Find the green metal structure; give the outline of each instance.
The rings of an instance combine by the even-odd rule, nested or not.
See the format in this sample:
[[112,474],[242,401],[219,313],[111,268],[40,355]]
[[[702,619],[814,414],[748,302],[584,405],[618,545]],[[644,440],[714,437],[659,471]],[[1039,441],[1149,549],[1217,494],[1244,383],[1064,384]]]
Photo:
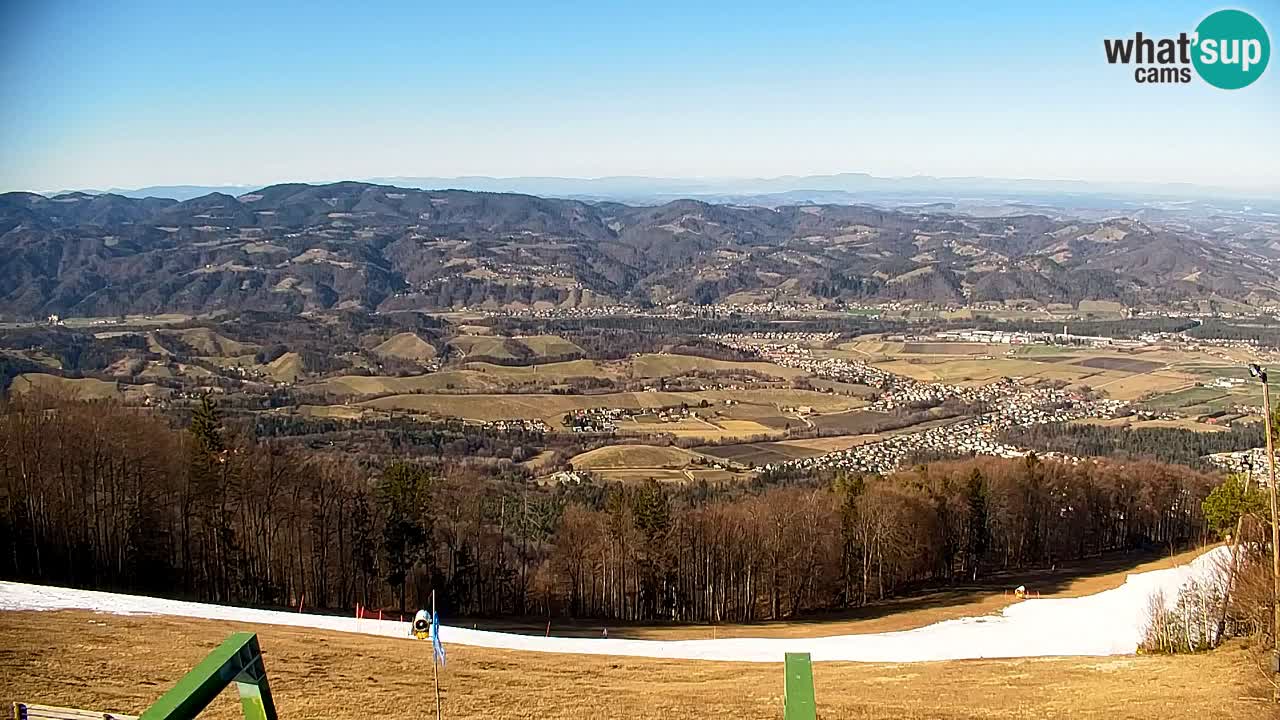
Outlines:
[[784,720],[816,720],[816,705],[810,653],[785,653],[784,706]]
[[256,633],[235,633],[186,675],[169,691],[143,713],[138,720],[192,720],[213,701],[220,692],[233,682],[237,683],[243,714],[246,720],[277,720],[276,710],[272,699]]

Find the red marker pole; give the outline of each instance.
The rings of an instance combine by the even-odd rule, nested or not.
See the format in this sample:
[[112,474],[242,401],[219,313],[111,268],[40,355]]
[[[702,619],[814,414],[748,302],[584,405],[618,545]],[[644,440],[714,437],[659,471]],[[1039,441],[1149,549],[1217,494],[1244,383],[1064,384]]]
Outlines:
[[303,608],[305,599],[305,595],[302,595],[299,600],[298,613],[302,613]]

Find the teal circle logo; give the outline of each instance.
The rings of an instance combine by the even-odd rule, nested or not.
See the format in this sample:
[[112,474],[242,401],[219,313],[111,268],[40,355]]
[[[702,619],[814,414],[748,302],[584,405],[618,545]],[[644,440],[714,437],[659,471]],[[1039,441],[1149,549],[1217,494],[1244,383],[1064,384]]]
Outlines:
[[1214,12],[1201,21],[1196,30],[1197,38],[1192,61],[1200,77],[1209,84],[1222,89],[1238,89],[1250,85],[1260,77],[1268,64],[1270,52],[1269,37],[1261,22],[1247,12],[1231,9]]

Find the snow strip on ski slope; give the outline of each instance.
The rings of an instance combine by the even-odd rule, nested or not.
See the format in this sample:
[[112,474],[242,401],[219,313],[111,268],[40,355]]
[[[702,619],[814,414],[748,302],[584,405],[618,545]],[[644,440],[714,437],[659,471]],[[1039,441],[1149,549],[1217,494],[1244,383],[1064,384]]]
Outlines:
[[[786,652],[810,652],[814,661],[904,662],[1048,656],[1103,656],[1135,653],[1145,630],[1152,596],[1160,592],[1172,608],[1181,589],[1193,578],[1201,583],[1220,582],[1222,564],[1230,555],[1230,549],[1222,545],[1179,567],[1129,575],[1122,586],[1089,596],[1057,599],[1027,599],[1005,608],[1001,614],[945,621],[909,631],[810,638],[744,638],[666,641],[566,637],[547,637],[474,630],[441,625],[440,638],[446,644],[528,651],[747,662],[779,662]],[[115,614],[151,614],[305,627],[408,639],[410,623],[233,607],[0,581],[0,610],[50,610],[83,609]]]

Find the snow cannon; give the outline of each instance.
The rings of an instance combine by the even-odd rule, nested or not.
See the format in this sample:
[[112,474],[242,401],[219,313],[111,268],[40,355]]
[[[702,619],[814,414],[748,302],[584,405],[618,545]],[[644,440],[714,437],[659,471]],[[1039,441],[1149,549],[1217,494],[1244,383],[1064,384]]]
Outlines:
[[412,635],[418,639],[423,640],[430,638],[431,622],[430,614],[425,610],[419,610],[416,614],[412,623],[411,630]]

